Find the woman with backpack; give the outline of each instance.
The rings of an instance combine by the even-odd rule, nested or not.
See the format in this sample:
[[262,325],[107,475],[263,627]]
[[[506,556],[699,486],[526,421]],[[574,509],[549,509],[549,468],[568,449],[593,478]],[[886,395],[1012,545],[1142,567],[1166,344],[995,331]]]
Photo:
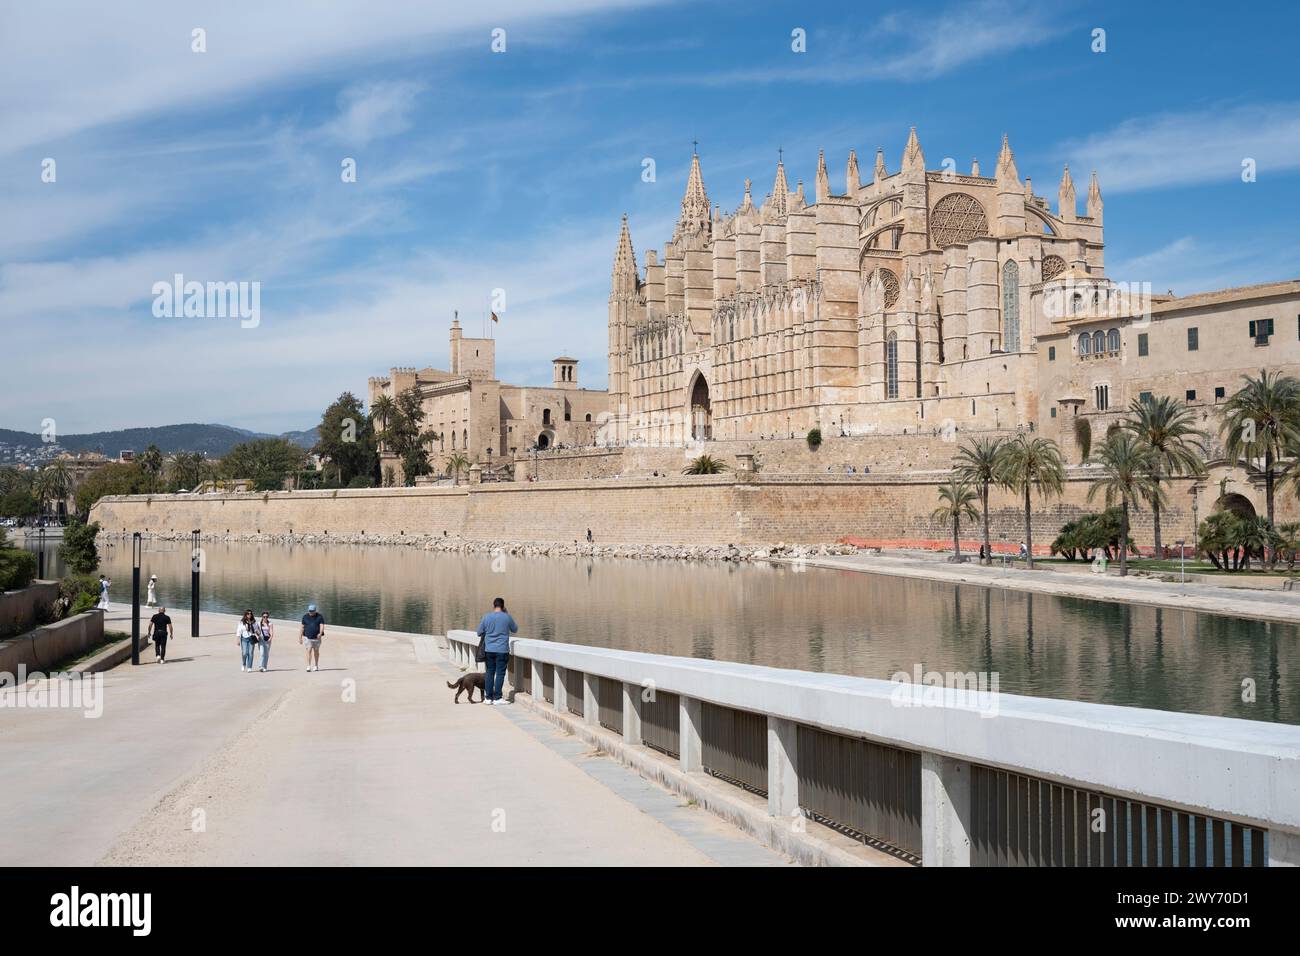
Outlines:
[[246,609],[237,628],[237,637],[241,651],[241,671],[252,672],[254,668],[253,663],[254,649],[258,640],[258,628],[252,609]]

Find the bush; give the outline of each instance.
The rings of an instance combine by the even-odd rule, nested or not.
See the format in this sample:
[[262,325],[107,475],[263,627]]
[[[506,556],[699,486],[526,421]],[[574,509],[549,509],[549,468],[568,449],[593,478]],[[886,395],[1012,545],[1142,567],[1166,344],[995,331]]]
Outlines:
[[99,565],[99,559],[96,542],[100,527],[97,522],[88,525],[74,517],[69,519],[64,531],[64,541],[59,550],[59,555],[69,569],[76,574],[88,574],[95,571]]
[[364,488],[369,488],[373,487],[373,482],[371,478],[363,475],[356,475],[347,484],[347,488],[355,489]]
[[25,588],[35,579],[37,571],[37,558],[35,554],[26,550],[7,548],[0,551],[0,591],[10,591]]
[[84,575],[70,575],[62,579],[59,586],[59,594],[56,603],[59,618],[67,617],[82,613],[95,607],[99,598],[99,580],[93,575]]
[[822,434],[820,428],[815,427],[808,432],[806,437],[807,443],[810,449],[815,450],[819,447],[822,442]]

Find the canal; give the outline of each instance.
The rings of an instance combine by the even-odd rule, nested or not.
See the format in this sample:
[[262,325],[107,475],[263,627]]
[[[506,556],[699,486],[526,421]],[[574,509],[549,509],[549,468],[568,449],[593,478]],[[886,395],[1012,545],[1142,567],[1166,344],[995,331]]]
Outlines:
[[[878,678],[913,670],[997,672],[1002,692],[1300,724],[1300,634],[1294,626],[1198,613],[821,569],[798,573],[784,565],[450,555],[396,547],[334,545],[327,547],[208,543],[202,587],[203,607],[235,616],[246,607],[281,618],[298,618],[310,601],[318,604],[329,622],[427,634],[474,627],[495,596],[504,596],[525,637]],[[156,573],[161,602],[188,608],[190,563],[187,543],[149,542],[143,556],[143,580]],[[101,546],[102,565],[113,581],[112,600],[130,600],[130,545]]]

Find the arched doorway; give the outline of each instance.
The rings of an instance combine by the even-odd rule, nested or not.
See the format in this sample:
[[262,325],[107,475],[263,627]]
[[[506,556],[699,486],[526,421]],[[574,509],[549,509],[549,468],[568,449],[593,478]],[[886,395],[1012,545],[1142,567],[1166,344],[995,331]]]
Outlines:
[[697,372],[692,384],[689,403],[690,407],[691,436],[693,440],[710,440],[712,424],[711,419],[711,404],[708,384],[703,375]]
[[1229,511],[1241,518],[1252,519],[1258,515],[1252,502],[1243,495],[1235,493],[1226,493],[1216,501],[1214,507],[1214,511]]
[[547,450],[550,446],[550,436],[544,432],[539,434],[537,441],[537,448],[540,450]]

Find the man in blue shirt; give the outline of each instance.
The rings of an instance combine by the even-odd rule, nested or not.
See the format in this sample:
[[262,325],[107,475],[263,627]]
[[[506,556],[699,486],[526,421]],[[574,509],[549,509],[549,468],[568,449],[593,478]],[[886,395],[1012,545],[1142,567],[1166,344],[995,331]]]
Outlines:
[[509,658],[509,635],[518,631],[516,623],[506,609],[504,599],[498,596],[493,602],[493,610],[482,617],[477,632],[481,640],[485,656],[485,669],[484,694],[489,705],[504,705],[510,703],[502,697],[504,681]]
[[316,604],[310,604],[301,622],[300,641],[306,648],[307,668],[309,672],[319,670],[319,651],[324,632],[325,621],[322,614],[318,613]]

